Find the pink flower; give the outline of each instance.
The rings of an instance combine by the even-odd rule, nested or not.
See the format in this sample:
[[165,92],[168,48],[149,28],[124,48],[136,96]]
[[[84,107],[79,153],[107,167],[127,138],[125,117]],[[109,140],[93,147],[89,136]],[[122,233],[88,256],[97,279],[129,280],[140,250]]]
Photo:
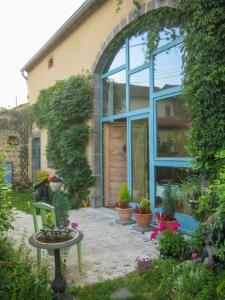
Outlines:
[[193,251],[191,258],[192,260],[196,260],[200,258],[199,257],[198,253],[194,252]]
[[159,232],[161,232],[167,230],[175,231],[180,227],[180,223],[179,225],[178,221],[173,222],[165,221],[163,218],[155,216],[157,217],[158,225],[157,227],[153,228],[152,232],[150,236],[151,241],[152,240],[157,238]]
[[71,222],[70,224],[72,228],[72,229],[76,229],[79,225],[79,224],[75,222]]

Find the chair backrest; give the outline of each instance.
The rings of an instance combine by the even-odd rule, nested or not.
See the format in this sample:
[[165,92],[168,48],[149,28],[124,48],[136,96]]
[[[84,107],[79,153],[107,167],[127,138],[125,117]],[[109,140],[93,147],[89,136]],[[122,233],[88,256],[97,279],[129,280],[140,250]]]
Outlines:
[[56,225],[56,222],[55,211],[54,207],[48,204],[40,202],[38,202],[32,204],[32,211],[33,217],[34,227],[36,234],[39,230],[39,228],[37,218],[37,211],[41,210],[40,211],[42,228],[44,228],[50,225]]

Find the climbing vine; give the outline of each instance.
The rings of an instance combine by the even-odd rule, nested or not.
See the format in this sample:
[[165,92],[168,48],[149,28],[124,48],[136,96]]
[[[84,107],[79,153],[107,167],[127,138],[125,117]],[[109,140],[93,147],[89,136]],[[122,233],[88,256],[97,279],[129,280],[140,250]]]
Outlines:
[[[159,40],[159,33],[163,28],[171,38],[176,38],[174,27],[179,26],[181,35],[183,38],[183,62],[184,68],[183,91],[190,113],[192,124],[191,135],[189,143],[189,156],[193,158],[197,169],[204,174],[207,178],[211,180],[215,178],[217,171],[217,167],[220,163],[216,158],[216,154],[223,149],[225,149],[225,57],[224,53],[225,37],[225,0],[211,0],[207,1],[199,0],[192,1],[191,6],[189,0],[178,1],[177,8],[173,8],[165,7],[151,11],[139,18],[135,18],[133,22],[120,33],[112,42],[106,55],[112,55],[124,41],[126,37],[148,31],[148,50],[146,55],[151,55],[152,51],[157,47]],[[117,9],[122,9],[123,0],[117,2]]]
[[54,86],[41,91],[35,104],[31,106],[30,113],[31,118],[39,128],[47,128],[48,132],[47,159],[52,161],[53,166],[59,175],[63,177],[65,188],[75,201],[74,205],[79,206],[82,200],[88,196],[90,187],[94,184],[95,180],[93,176],[85,154],[85,149],[89,139],[90,129],[86,122],[90,117],[92,113],[92,104],[91,100],[93,91],[90,85],[90,76],[87,74],[80,74],[82,75],[72,76],[65,80],[57,81]]

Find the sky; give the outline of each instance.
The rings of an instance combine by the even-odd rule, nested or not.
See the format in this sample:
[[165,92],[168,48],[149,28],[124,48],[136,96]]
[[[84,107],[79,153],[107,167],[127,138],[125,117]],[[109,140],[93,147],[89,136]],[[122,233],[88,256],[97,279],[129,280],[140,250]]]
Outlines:
[[20,70],[25,64],[59,28],[81,5],[85,0],[14,0],[2,0],[0,3],[0,107],[11,108],[16,106],[16,98],[17,100],[17,105],[27,102],[27,92],[26,81],[22,76]]

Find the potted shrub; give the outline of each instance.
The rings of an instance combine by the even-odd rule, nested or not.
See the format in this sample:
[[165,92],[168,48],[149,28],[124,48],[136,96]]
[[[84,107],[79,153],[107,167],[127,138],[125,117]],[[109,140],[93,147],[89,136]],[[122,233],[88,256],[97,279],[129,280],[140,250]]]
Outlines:
[[[178,199],[177,189],[169,184],[168,183],[165,187],[164,191],[164,195],[162,203],[162,206],[163,212],[160,218],[164,220],[162,221],[166,221],[170,223],[176,221],[175,216],[174,218],[175,212],[175,207],[177,203]],[[160,222],[160,220],[158,217],[158,221]]]
[[126,184],[122,184],[119,194],[119,199],[116,206],[116,209],[118,213],[119,217],[121,221],[130,221],[131,219],[133,209],[129,204],[131,200],[131,197],[128,188]]
[[157,213],[156,216],[157,227],[153,228],[151,235],[150,234],[150,239],[154,239],[157,238],[159,232],[161,232],[167,230],[176,231],[179,227],[180,226],[179,222],[175,219],[174,214],[175,216],[175,206],[177,202],[177,189],[168,184],[167,186],[166,184],[164,191],[164,195],[162,205],[163,213]]
[[149,228],[152,218],[152,214],[151,209],[150,202],[148,199],[142,198],[139,207],[136,207],[136,221],[139,226],[143,228]]

